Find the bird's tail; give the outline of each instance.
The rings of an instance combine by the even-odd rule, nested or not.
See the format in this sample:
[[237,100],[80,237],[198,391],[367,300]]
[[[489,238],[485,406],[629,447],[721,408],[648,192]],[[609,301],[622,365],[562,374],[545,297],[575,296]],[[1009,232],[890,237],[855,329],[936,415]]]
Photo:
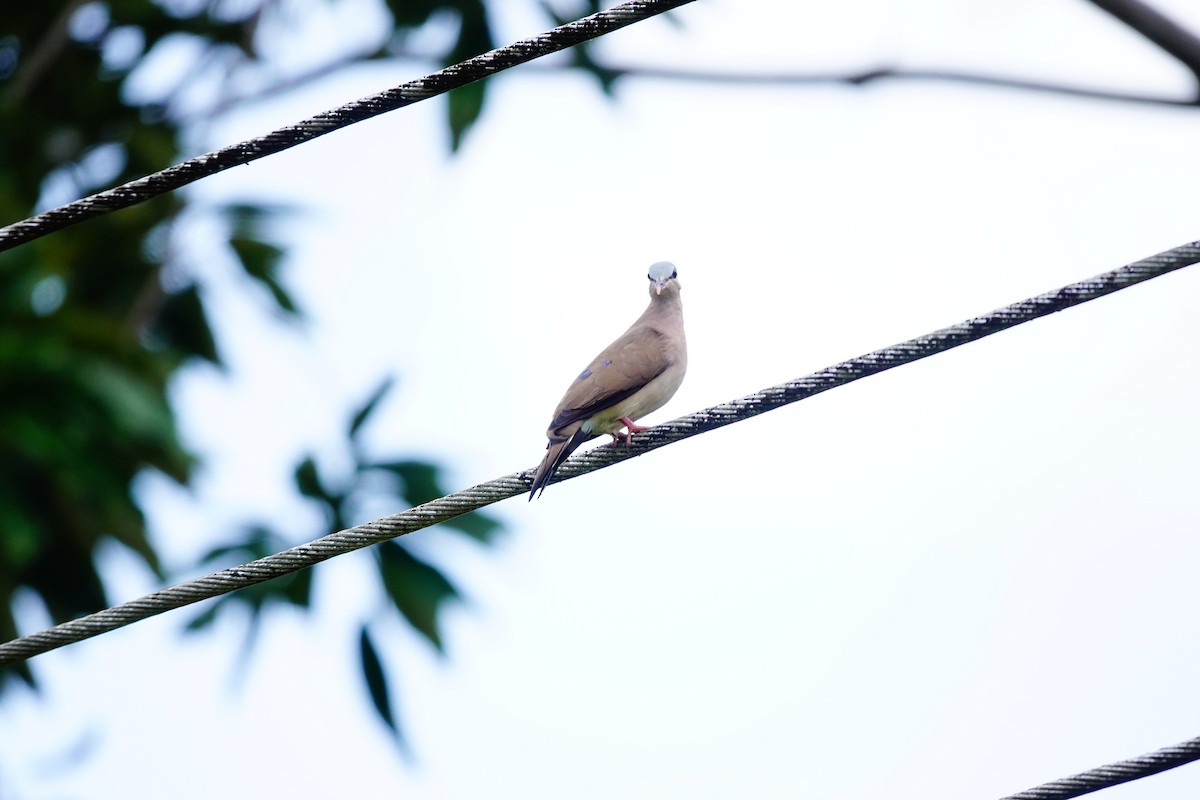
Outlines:
[[532,483],[529,497],[530,501],[544,489],[560,466],[581,444],[593,436],[584,433],[581,429],[576,429],[569,438],[565,436],[552,438],[547,445],[547,452],[535,473]]

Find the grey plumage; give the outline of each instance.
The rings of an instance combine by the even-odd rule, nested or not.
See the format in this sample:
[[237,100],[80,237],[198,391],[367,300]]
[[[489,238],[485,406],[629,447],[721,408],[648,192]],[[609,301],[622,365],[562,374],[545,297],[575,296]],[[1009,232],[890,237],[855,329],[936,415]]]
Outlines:
[[628,330],[599,354],[577,377],[558,404],[547,432],[547,452],[532,480],[530,500],[545,486],[568,456],[584,442],[607,433],[618,440],[618,431],[627,427],[626,439],[643,428],[635,422],[664,405],[678,389],[686,372],[687,358],[679,284],[675,267],[670,262],[656,262],[649,270],[651,304]]

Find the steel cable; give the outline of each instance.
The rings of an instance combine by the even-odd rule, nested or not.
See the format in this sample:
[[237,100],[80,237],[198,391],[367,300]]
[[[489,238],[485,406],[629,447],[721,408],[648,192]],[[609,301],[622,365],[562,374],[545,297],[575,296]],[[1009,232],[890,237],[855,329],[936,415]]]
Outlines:
[[1130,759],[1109,764],[1065,778],[1049,782],[1001,799],[1003,800],[1068,800],[1112,786],[1150,776],[1200,759],[1200,737]]
[[437,72],[319,114],[261,136],[189,159],[166,169],[0,228],[0,252],[75,224],[132,206],[235,166],[247,164],[356,123],[444,93],[513,67],[598,37],[689,3],[695,0],[633,0],[558,27],[551,30],[474,57]]
[[[550,482],[555,483],[597,470],[693,436],[746,419],[857,380],[939,353],[1162,275],[1200,261],[1200,241],[1184,245],[1100,275],[1013,304],[920,337],[830,366],[817,372],[665,423],[637,435],[631,446],[602,445],[569,459]],[[161,613],[310,567],[327,559],[415,531],[528,491],[533,469],[500,477],[388,517],[331,534],[270,556],[157,591],[143,597],[0,644],[0,668],[69,644],[74,643]]]
[[[0,229],[0,252],[64,228],[139,203],[227,169],[279,152],[347,126],[458,88],[509,68],[605,34],[688,3],[694,0],[634,0],[473,58],[430,75],[322,113],[264,135],[190,159],[165,170],[79,200]],[[932,333],[843,362],[811,374],[671,421],[640,434],[631,447],[606,445],[572,457],[550,483],[574,478],[670,444],[765,412],[1103,296],[1200,261],[1200,242],[1192,242],[1112,271],[993,311]],[[307,568],[333,557],[391,539],[528,491],[531,470],[524,470],[446,496],[398,514],[341,531],[260,559],[169,587],[137,599],[0,644],[0,667],[17,663],[65,645],[81,641],[155,615]],[[1008,796],[1003,800],[1065,800],[1164,771],[1200,759],[1200,737],[1134,758],[1110,764]]]

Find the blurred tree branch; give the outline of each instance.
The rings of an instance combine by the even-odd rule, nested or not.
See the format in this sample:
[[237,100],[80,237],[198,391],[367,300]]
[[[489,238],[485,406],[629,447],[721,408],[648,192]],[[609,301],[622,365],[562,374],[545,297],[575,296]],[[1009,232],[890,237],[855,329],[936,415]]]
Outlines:
[[[881,81],[912,81],[961,83],[1103,101],[1181,107],[1200,107],[1200,38],[1156,9],[1138,0],[1087,0],[1184,65],[1197,78],[1197,86],[1190,98],[1100,89],[1055,82],[944,68],[915,69],[888,65],[824,72],[799,72],[785,71],[744,73],[608,63],[594,56],[591,45],[578,45],[581,56],[561,63],[543,62],[525,66],[523,74],[583,72],[592,74],[607,91],[620,80],[635,78],[728,85],[801,86],[836,84],[863,86]],[[442,56],[382,47],[373,52],[343,58],[291,76],[257,90],[223,98],[221,102],[195,117],[215,117],[241,106],[298,89],[364,61],[393,59],[442,64]]]
[[[737,73],[649,66],[610,65],[594,60],[592,70],[598,79],[610,85],[626,79],[645,79],[712,84],[794,87],[833,84],[861,86],[882,81],[915,81],[960,83],[1104,101],[1178,107],[1200,107],[1200,88],[1193,98],[1115,91],[982,73],[933,69],[909,69],[887,66],[864,68],[857,71],[827,72],[775,72]],[[259,91],[229,98],[201,115],[211,117],[230,112],[238,107],[299,88],[355,64],[347,61],[328,64],[301,75],[297,75]],[[526,66],[522,74],[559,74],[579,71],[573,64],[542,64]],[[413,55],[413,60],[428,60]]]
[[2,96],[5,104],[16,105],[23,101],[45,71],[51,67],[63,49],[69,42],[69,24],[72,16],[86,0],[70,0],[59,12],[52,23],[33,47]]

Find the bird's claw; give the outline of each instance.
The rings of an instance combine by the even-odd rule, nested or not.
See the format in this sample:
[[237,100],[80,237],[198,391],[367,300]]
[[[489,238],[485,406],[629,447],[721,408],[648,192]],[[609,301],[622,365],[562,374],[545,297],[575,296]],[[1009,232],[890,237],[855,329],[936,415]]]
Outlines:
[[641,432],[647,430],[647,426],[642,426],[637,424],[631,419],[627,417],[622,417],[617,420],[622,423],[627,430],[623,435],[616,433],[611,434],[614,440],[614,444],[623,437],[627,447],[631,446],[632,434]]

